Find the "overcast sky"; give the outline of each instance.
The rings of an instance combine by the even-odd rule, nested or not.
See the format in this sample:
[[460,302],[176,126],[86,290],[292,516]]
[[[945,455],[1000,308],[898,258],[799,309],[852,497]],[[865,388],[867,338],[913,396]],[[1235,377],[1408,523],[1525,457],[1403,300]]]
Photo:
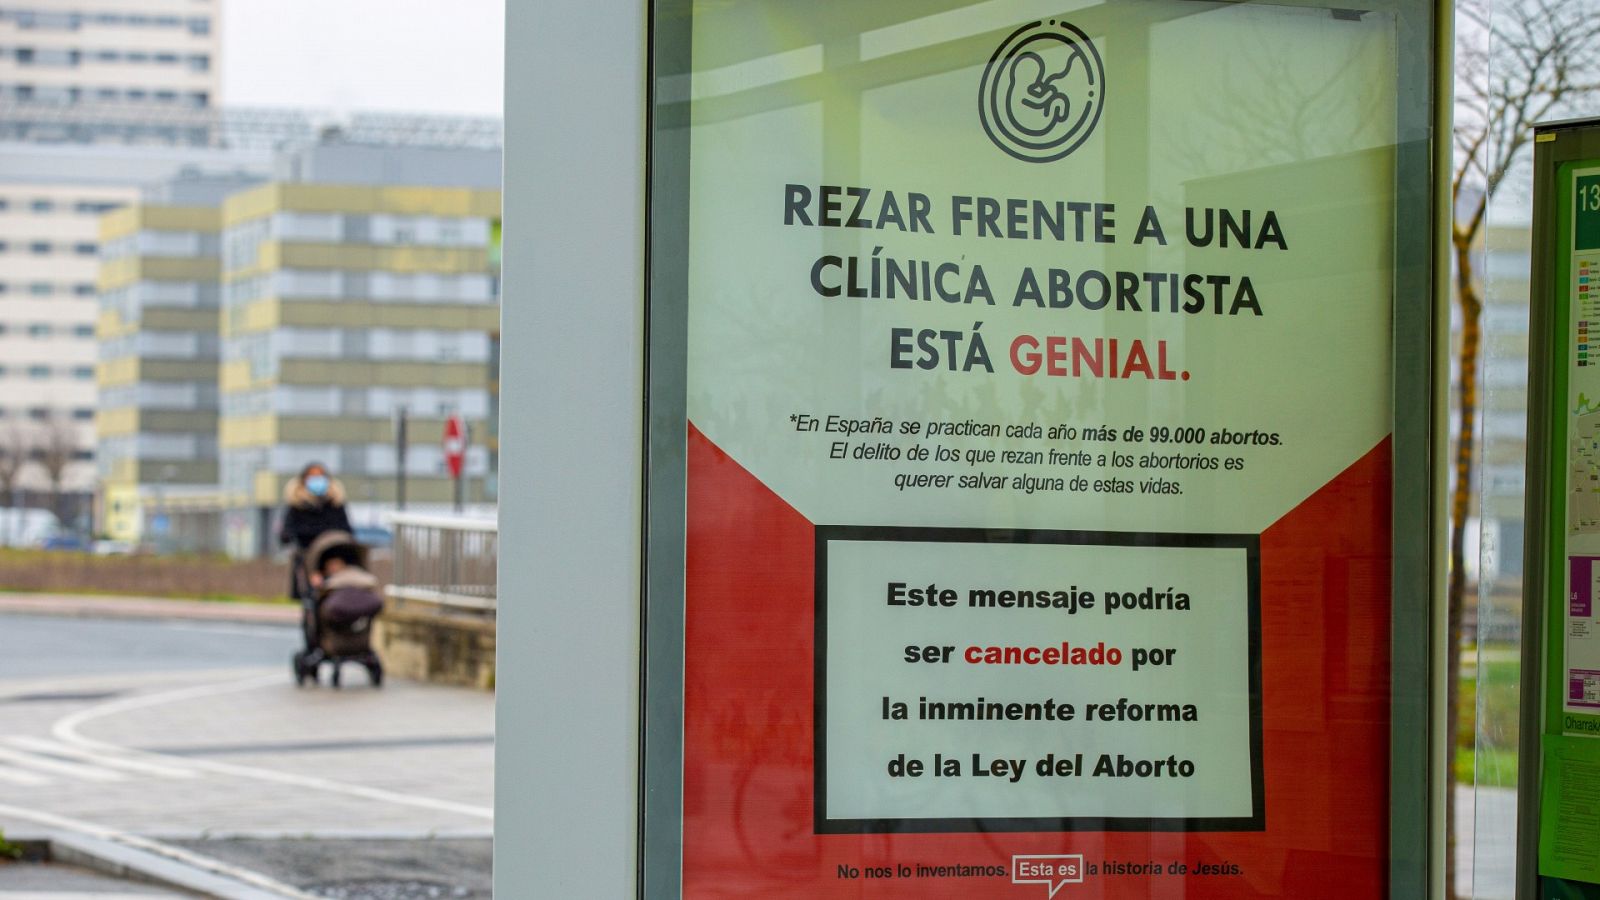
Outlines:
[[502,107],[503,38],[503,0],[226,0],[223,6],[223,100],[226,105],[307,107],[345,112],[356,110],[407,111],[500,116]]

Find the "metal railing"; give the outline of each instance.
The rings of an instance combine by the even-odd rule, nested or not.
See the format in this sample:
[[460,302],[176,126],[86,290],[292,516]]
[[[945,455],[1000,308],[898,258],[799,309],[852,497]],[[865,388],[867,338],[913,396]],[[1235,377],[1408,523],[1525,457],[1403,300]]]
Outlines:
[[419,601],[489,614],[495,612],[497,596],[496,572],[498,543],[497,522],[493,520],[400,512],[393,516],[393,576],[386,593],[397,601]]

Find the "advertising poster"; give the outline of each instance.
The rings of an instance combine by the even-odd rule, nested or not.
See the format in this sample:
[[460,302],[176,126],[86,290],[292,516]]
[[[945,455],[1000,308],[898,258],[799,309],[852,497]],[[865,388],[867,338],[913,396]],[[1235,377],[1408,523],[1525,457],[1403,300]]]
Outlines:
[[[1566,586],[1559,680],[1562,690],[1563,734],[1600,734],[1600,609],[1595,602],[1600,578],[1600,352],[1591,352],[1591,345],[1600,351],[1600,166],[1566,166],[1559,175],[1566,182],[1559,193],[1567,222],[1557,270],[1565,293],[1565,345],[1561,365],[1565,379],[1565,408],[1558,420],[1566,430],[1565,503],[1565,562]],[[1590,328],[1595,329],[1596,344],[1590,344]]]
[[1374,898],[1386,896],[1389,865],[1390,645],[1397,35],[1389,13],[1162,0],[1123,4],[751,2],[692,6],[692,78],[669,85],[688,99],[687,490],[683,682],[682,895],[697,898]]
[[1600,739],[1600,619],[1597,591],[1600,584],[1600,395],[1600,353],[1592,352],[1591,328],[1600,340],[1600,160],[1565,163],[1556,169],[1555,212],[1555,319],[1552,451],[1559,465],[1550,506],[1553,540],[1551,591],[1562,591],[1549,604],[1547,700],[1541,787],[1539,873],[1577,883],[1565,889],[1584,892],[1600,879]]

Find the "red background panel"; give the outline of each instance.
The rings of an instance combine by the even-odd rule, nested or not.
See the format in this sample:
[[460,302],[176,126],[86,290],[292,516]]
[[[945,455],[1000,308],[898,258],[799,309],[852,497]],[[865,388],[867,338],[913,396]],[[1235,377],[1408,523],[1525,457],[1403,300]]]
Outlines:
[[1357,900],[1386,896],[1388,826],[1391,443],[1384,441],[1268,529],[1261,543],[1261,607],[1266,831],[1243,833],[1053,833],[814,835],[813,830],[813,525],[691,426],[689,439],[686,586],[683,883],[687,898],[916,898],[1047,897],[1047,887],[999,878],[843,879],[839,866],[994,865],[1009,870],[1012,854],[1082,853],[1086,861],[1233,863],[1243,871],[1237,876],[1094,876],[1062,888],[1056,900],[1242,900],[1272,898]]

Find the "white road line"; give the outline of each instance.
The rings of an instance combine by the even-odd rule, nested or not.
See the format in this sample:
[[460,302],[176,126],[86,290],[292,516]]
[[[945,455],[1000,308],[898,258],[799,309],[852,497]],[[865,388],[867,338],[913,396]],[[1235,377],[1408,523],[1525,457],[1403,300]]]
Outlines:
[[[283,675],[264,675],[251,678],[185,688],[110,701],[83,709],[53,723],[51,735],[60,741],[89,751],[120,754],[136,758],[171,763],[174,757],[123,747],[83,736],[78,730],[86,723],[115,714],[182,701],[244,692],[283,683]],[[491,820],[495,816],[491,808],[278,771],[205,760],[185,759],[182,764],[206,772],[296,787]]]
[[108,753],[98,753],[33,736],[17,736],[4,739],[5,743],[39,753],[79,760],[107,768],[157,777],[182,779],[198,777],[198,773],[190,769],[126,758]]
[[126,779],[122,773],[95,766],[65,761],[10,748],[0,747],[0,762],[8,762],[17,767],[56,774],[89,781],[103,782],[121,781]]
[[120,844],[138,850],[162,856],[192,867],[278,894],[290,900],[319,900],[315,896],[251,870],[225,863],[187,850],[88,822],[44,812],[0,803],[0,816],[24,819],[54,828]]
[[30,787],[47,785],[51,783],[51,778],[28,771],[7,766],[0,765],[0,782]]

